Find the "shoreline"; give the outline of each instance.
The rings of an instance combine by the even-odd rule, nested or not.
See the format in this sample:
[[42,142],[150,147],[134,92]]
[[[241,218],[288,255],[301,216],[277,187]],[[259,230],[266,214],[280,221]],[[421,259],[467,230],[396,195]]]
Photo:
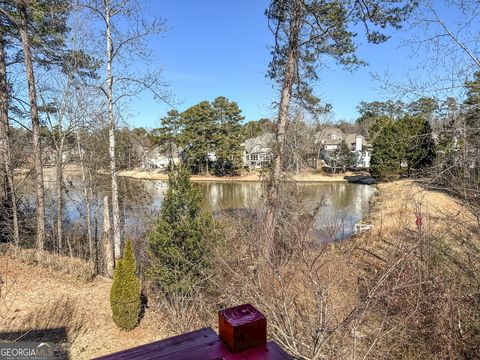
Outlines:
[[[290,175],[287,181],[293,181],[303,183],[348,183],[349,181],[346,177],[351,176],[353,173],[347,173],[345,174],[337,175],[315,174],[310,174]],[[261,174],[253,171],[252,173],[231,177],[224,177],[201,175],[191,175],[191,181],[196,182],[261,182]],[[168,180],[168,174],[164,173],[139,170],[127,170],[123,171],[119,171],[117,176],[141,180],[160,180],[164,181]]]
[[[287,181],[294,181],[300,183],[355,183],[372,184],[372,179],[369,175],[362,173],[346,172],[346,173],[334,175],[326,174],[320,174],[304,173],[296,175],[292,174],[287,174]],[[191,175],[191,181],[196,182],[261,182],[261,172],[251,172],[242,175],[221,177],[212,175]],[[117,176],[127,178],[139,180],[160,181],[168,181],[168,173],[164,172],[136,169],[134,170],[124,170],[118,171]],[[64,175],[81,175],[81,168],[77,165],[67,165],[64,169]],[[26,169],[15,169],[15,176],[23,175],[27,175],[30,171]],[[55,167],[48,167],[44,169],[44,175],[54,175]],[[105,175],[109,175],[108,171],[101,171],[100,174]]]

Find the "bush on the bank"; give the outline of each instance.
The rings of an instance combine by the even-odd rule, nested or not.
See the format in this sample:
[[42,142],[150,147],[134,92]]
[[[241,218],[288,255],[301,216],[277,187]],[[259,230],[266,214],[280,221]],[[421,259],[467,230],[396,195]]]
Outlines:
[[123,259],[118,259],[114,275],[110,296],[113,320],[120,329],[128,331],[136,327],[139,321],[139,317],[141,309],[141,289],[140,282],[136,275],[136,262],[130,239],[126,244]]

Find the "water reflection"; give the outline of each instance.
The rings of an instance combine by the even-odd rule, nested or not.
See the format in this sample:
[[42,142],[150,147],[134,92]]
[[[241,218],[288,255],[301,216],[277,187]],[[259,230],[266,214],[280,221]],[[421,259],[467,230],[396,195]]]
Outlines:
[[[374,193],[374,188],[370,186],[345,183],[306,183],[297,185],[297,194],[305,203],[306,210],[310,210],[320,206],[315,219],[315,227],[321,238],[330,239],[342,239],[351,235],[355,224],[369,213],[369,201]],[[261,183],[239,182],[218,183],[212,182],[198,184],[204,196],[206,208],[211,211],[232,209],[253,208],[257,205],[262,195],[262,187]],[[153,181],[145,181],[145,188],[152,197],[152,205],[158,209],[161,205],[167,184]]]
[[[370,186],[345,183],[308,183],[297,185],[296,194],[304,203],[307,211],[316,208],[321,205],[316,215],[314,227],[321,239],[342,239],[349,236],[353,232],[354,224],[368,214],[369,208],[369,202],[374,192],[374,188]],[[167,189],[166,181],[146,181],[121,178],[119,184],[121,209],[127,234],[144,234],[158,213]],[[198,184],[204,196],[206,209],[213,212],[220,210],[254,208],[262,196],[262,184],[254,182],[204,182]],[[64,215],[67,224],[84,223],[85,205],[81,178],[77,176],[68,176],[66,180],[67,186]],[[107,177],[97,188],[92,208],[98,228],[101,229],[102,196],[109,193],[109,182]],[[49,219],[54,219],[54,206],[55,182],[46,177],[46,202],[48,206]],[[24,183],[21,188],[28,203],[34,203],[34,190],[30,183]]]

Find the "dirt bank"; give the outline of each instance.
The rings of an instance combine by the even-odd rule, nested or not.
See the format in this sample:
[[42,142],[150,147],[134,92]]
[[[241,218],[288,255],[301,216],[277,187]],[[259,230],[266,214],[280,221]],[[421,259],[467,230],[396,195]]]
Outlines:
[[[62,332],[66,332],[69,359],[89,359],[164,338],[168,335],[163,329],[163,322],[158,314],[147,308],[143,319],[138,327],[128,333],[119,330],[112,321],[109,300],[111,280],[100,277],[88,282],[79,280],[68,274],[52,270],[3,255],[0,258],[0,320],[1,336],[13,341],[12,336],[17,340],[62,342]],[[50,334],[49,329],[57,329],[55,334]]]
[[433,238],[442,239],[454,256],[464,256],[464,252],[458,243],[459,239],[468,239],[476,244],[480,244],[480,237],[478,233],[478,220],[471,210],[455,198],[441,192],[429,190],[425,184],[409,180],[405,180],[388,183],[382,183],[377,185],[378,190],[370,216],[365,222],[374,225],[373,229],[359,235],[360,238],[365,241],[366,247],[375,252],[388,251],[389,247],[398,239],[407,238],[413,234],[423,234]]
[[[359,178],[366,178],[365,174],[348,172],[343,174],[320,174],[308,173],[294,174],[287,175],[287,178],[293,181],[300,182],[357,182],[352,180]],[[199,182],[256,182],[261,181],[262,173],[255,171],[250,172],[245,172],[238,176],[228,176],[222,177],[211,175],[191,175],[192,181]],[[168,180],[168,173],[164,171],[150,171],[138,169],[132,170],[124,170],[118,172],[118,176],[144,180]],[[64,167],[64,175],[81,175],[81,168],[77,165],[70,164]],[[15,176],[26,176],[32,173],[32,169],[15,169]],[[55,167],[46,167],[44,170],[44,175],[53,176],[55,172]],[[101,174],[108,175],[108,171],[102,171]]]
[[[197,182],[209,181],[214,182],[256,182],[261,181],[261,172],[250,172],[238,176],[228,177],[224,177],[201,175],[192,175],[190,180]],[[351,174],[328,175],[326,174],[307,174],[293,175],[289,176],[293,181],[302,182],[349,182],[344,177]],[[144,180],[168,180],[168,174],[164,172],[160,172],[140,170],[129,170],[127,171],[121,171],[117,174],[120,176]]]

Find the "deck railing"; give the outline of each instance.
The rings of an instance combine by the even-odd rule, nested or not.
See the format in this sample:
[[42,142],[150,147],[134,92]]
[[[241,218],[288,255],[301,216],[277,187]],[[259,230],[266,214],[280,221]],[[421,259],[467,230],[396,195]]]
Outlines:
[[219,336],[210,328],[205,328],[119,352],[98,358],[104,360],[125,359],[151,360],[155,359],[188,360],[238,360],[242,359],[251,360],[292,360],[290,356],[273,341],[267,341],[267,319],[263,314],[250,304],[245,304],[219,311],[218,317],[219,321]]

